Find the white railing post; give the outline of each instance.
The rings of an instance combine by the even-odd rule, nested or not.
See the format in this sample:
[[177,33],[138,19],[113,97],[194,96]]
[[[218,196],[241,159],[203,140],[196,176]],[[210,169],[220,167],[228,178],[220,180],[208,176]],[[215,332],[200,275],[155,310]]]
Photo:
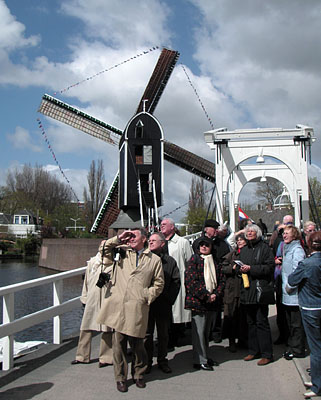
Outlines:
[[[3,356],[2,370],[8,370],[12,368],[14,363],[13,352],[14,354],[14,336],[12,335],[4,337]],[[10,293],[3,296],[3,324],[12,322],[14,319],[14,293]]]
[[[62,340],[62,332],[61,315],[58,315],[53,318],[53,343],[56,344],[61,344]],[[54,306],[62,304],[63,300],[63,281],[61,280],[59,281],[53,282],[53,304]]]

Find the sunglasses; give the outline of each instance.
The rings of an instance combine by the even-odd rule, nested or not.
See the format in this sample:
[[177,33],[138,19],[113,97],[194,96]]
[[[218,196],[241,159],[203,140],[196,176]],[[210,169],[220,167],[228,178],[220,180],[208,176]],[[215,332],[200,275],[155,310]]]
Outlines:
[[200,245],[200,247],[205,246],[206,247],[210,247],[210,244],[205,242],[201,242]]

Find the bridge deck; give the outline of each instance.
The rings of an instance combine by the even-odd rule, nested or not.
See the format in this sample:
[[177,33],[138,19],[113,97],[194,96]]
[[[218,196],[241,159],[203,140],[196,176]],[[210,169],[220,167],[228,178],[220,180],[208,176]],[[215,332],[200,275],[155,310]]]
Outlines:
[[[15,367],[11,372],[0,371],[0,399],[4,400],[47,399],[45,400],[84,399],[118,399],[126,397],[130,399],[151,399],[155,400],[162,399],[197,399],[201,400],[210,398],[247,400],[258,399],[262,400],[279,399],[303,399],[304,388],[302,380],[309,380],[305,370],[309,365],[309,357],[288,361],[282,358],[283,346],[274,346],[275,362],[263,367],[258,367],[255,361],[245,363],[242,359],[246,354],[246,350],[239,350],[233,355],[226,350],[227,340],[217,344],[212,344],[211,349],[215,358],[220,362],[220,366],[215,368],[215,372],[195,371],[192,367],[192,357],[190,341],[190,337],[186,337],[186,343],[169,354],[170,364],[173,370],[172,374],[165,375],[155,367],[150,374],[146,376],[147,389],[138,389],[129,379],[129,390],[127,394],[120,393],[116,390],[112,366],[98,369],[98,352],[100,335],[96,335],[93,340],[92,356],[94,360],[88,365],[70,365],[75,356],[78,337],[74,337],[64,341],[61,345],[47,345],[33,353],[15,360]],[[271,316],[271,323],[274,340],[276,335],[275,322],[275,317]],[[271,307],[272,315],[275,307]]]

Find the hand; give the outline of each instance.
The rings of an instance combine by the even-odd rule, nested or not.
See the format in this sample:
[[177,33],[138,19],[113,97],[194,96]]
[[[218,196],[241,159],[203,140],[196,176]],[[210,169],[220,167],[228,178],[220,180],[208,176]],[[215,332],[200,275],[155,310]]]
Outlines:
[[211,294],[209,297],[209,298],[208,302],[212,303],[213,302],[216,300],[216,294]]
[[252,266],[244,264],[240,269],[240,272],[243,273],[248,273],[246,272],[250,271],[251,267]]
[[275,264],[277,265],[281,265],[282,263],[282,259],[283,258],[279,257],[275,259]]
[[126,243],[127,242],[134,236],[133,232],[130,231],[130,230],[126,230],[122,232],[118,237],[118,238],[122,243]]

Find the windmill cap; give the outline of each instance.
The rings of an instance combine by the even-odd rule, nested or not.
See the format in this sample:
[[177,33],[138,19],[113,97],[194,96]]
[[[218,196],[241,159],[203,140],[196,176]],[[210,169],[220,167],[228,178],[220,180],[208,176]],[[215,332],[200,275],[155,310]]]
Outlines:
[[204,227],[211,227],[217,229],[220,225],[216,220],[212,219],[209,219],[205,221],[205,223]]

